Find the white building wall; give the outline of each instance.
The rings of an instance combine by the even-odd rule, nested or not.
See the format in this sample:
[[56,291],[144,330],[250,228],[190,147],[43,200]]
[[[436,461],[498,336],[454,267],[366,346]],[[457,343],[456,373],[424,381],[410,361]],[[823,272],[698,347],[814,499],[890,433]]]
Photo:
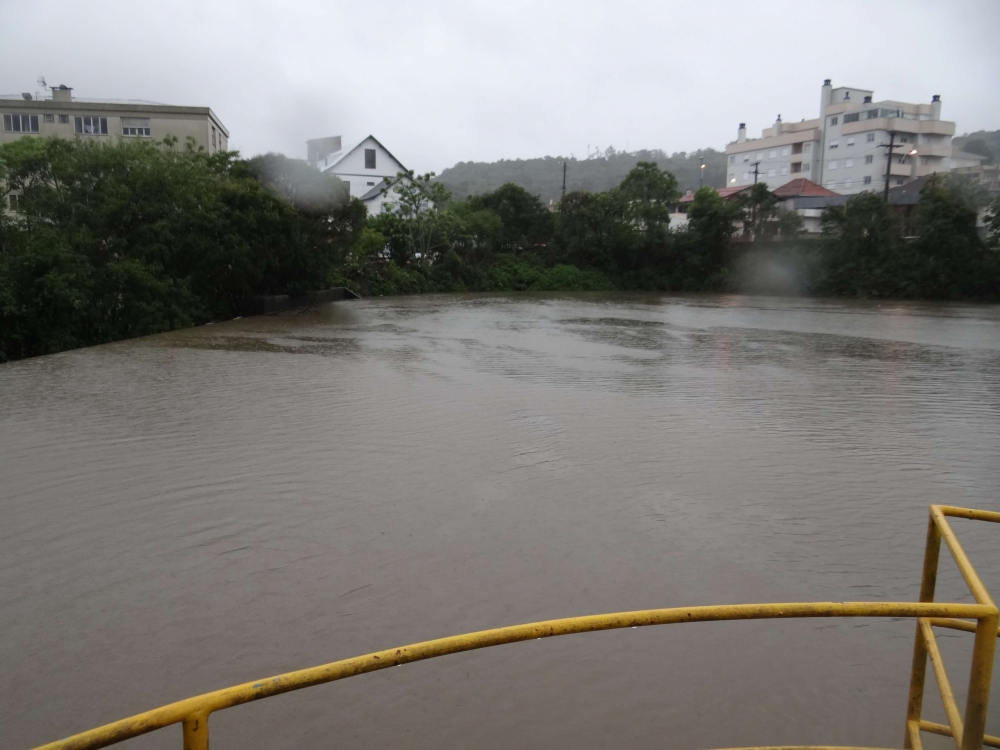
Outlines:
[[[917,177],[936,172],[946,172],[958,165],[951,156],[951,140],[955,124],[940,120],[941,103],[938,98],[927,104],[910,104],[888,100],[878,102],[864,101],[872,97],[872,91],[847,87],[834,88],[826,81],[821,89],[820,117],[815,121],[777,125],[763,130],[761,138],[732,142],[727,147],[727,187],[753,184],[753,162],[760,162],[758,179],[774,189],[800,176],[841,194],[853,194],[868,190],[881,191],[885,186],[887,149],[880,146],[890,143],[890,128],[896,134],[889,179],[890,186],[901,185]],[[802,140],[803,154],[796,154],[794,145],[789,149],[788,140]],[[805,140],[798,135],[809,128],[814,128],[815,140]],[[919,154],[912,156],[908,153],[915,148]],[[800,163],[799,172],[793,172],[796,163]]]
[[[373,137],[369,136],[344,154],[333,154],[327,157],[328,167],[322,161],[318,165],[321,171],[333,174],[350,185],[351,197],[358,197],[365,194],[384,179],[394,179],[398,173],[406,171],[405,167],[397,160]],[[375,167],[366,167],[366,150],[375,150]]]
[[754,184],[754,164],[759,161],[757,181],[767,183],[770,188],[775,188],[785,184],[794,179],[802,178],[818,181],[815,176],[819,144],[819,140],[801,140],[794,143],[774,144],[773,141],[779,141],[780,137],[770,137],[747,141],[738,145],[747,149],[728,154],[727,162],[727,187],[736,187]]

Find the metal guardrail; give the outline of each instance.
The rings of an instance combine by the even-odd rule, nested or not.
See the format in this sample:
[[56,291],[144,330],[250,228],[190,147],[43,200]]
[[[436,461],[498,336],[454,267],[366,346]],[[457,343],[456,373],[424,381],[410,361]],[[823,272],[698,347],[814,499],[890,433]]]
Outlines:
[[[469,633],[390,649],[247,683],[183,700],[42,746],[37,750],[87,750],[107,746],[178,723],[183,723],[183,750],[209,750],[209,716],[214,712],[267,697],[415,661],[503,644],[578,633],[644,626],[715,621],[828,617],[868,617],[917,618],[916,635],[905,728],[904,749],[922,750],[921,731],[953,737],[957,750],[979,750],[984,745],[1000,748],[1000,738],[984,735],[998,628],[998,610],[954,534],[947,516],[1000,523],[1000,513],[937,505],[931,507],[919,602],[828,602],[725,605],[645,610],[559,619]],[[941,627],[976,633],[964,717],[960,714],[932,628]],[[977,604],[934,602],[934,595],[942,538],[947,545]],[[945,725],[921,719],[927,661],[931,662],[949,724]],[[807,750],[788,747],[744,748],[744,750]],[[874,750],[812,746],[809,750]]]

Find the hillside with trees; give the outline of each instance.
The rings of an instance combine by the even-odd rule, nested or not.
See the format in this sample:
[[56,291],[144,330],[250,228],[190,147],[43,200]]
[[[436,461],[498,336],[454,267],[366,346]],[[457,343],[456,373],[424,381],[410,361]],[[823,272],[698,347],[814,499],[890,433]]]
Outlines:
[[559,200],[562,191],[563,163],[566,162],[566,191],[605,192],[617,186],[639,162],[655,162],[664,170],[674,175],[682,192],[697,189],[699,184],[700,161],[703,157],[706,166],[703,177],[705,186],[723,187],[726,179],[725,153],[711,149],[705,149],[689,153],[681,152],[670,154],[659,150],[619,151],[611,147],[588,159],[548,157],[530,159],[502,160],[495,162],[461,162],[441,173],[437,179],[457,198],[491,192],[506,184],[518,185],[547,205],[550,200]]
[[953,138],[953,148],[987,157],[986,163],[991,164],[997,163],[1000,158],[1000,130],[993,131],[978,131],[957,136]]

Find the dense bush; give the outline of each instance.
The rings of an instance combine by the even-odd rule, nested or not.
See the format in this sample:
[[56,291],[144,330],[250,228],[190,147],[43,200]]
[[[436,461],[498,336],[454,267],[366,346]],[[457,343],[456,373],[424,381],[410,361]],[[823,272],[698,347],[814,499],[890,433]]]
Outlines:
[[161,145],[131,140],[109,145],[62,140],[25,138],[0,147],[0,198],[5,205],[8,193],[17,192],[18,213],[0,212],[0,361],[177,328],[238,314],[245,300],[256,295],[292,292],[321,287],[364,221],[364,207],[346,203],[342,189],[333,200],[299,209],[281,193],[280,186],[269,186],[254,167],[231,153],[203,154],[189,148],[178,150],[174,141]]

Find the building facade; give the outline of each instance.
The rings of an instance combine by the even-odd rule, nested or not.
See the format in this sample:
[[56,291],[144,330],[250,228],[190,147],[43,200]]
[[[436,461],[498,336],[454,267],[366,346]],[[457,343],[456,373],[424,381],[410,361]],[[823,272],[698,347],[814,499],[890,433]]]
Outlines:
[[[949,171],[954,167],[951,142],[956,123],[941,120],[941,99],[936,94],[929,104],[912,104],[889,100],[873,102],[873,91],[843,87],[834,88],[828,78],[821,87],[819,117],[794,123],[784,123],[779,115],[773,126],[763,130],[760,139],[747,139],[745,123],[740,124],[736,141],[727,145],[727,187],[754,184],[755,178],[774,188],[798,178],[805,178],[827,189],[848,195],[868,190],[883,191],[887,178],[890,186],[902,185],[921,176]],[[887,153],[890,144],[894,146],[890,160]]]
[[307,160],[322,172],[334,175],[349,185],[350,195],[363,201],[370,215],[375,215],[392,206],[391,189],[385,196],[382,191],[396,179],[397,175],[409,171],[376,139],[370,135],[353,147],[344,149],[340,135],[307,141]]
[[168,136],[176,137],[181,148],[189,137],[208,153],[228,149],[229,132],[211,108],[164,105],[147,102],[113,102],[74,99],[70,87],[60,86],[50,89],[51,98],[39,99],[25,93],[18,98],[0,98],[0,144],[31,136],[73,138],[105,142],[125,138],[147,139],[159,141]]

